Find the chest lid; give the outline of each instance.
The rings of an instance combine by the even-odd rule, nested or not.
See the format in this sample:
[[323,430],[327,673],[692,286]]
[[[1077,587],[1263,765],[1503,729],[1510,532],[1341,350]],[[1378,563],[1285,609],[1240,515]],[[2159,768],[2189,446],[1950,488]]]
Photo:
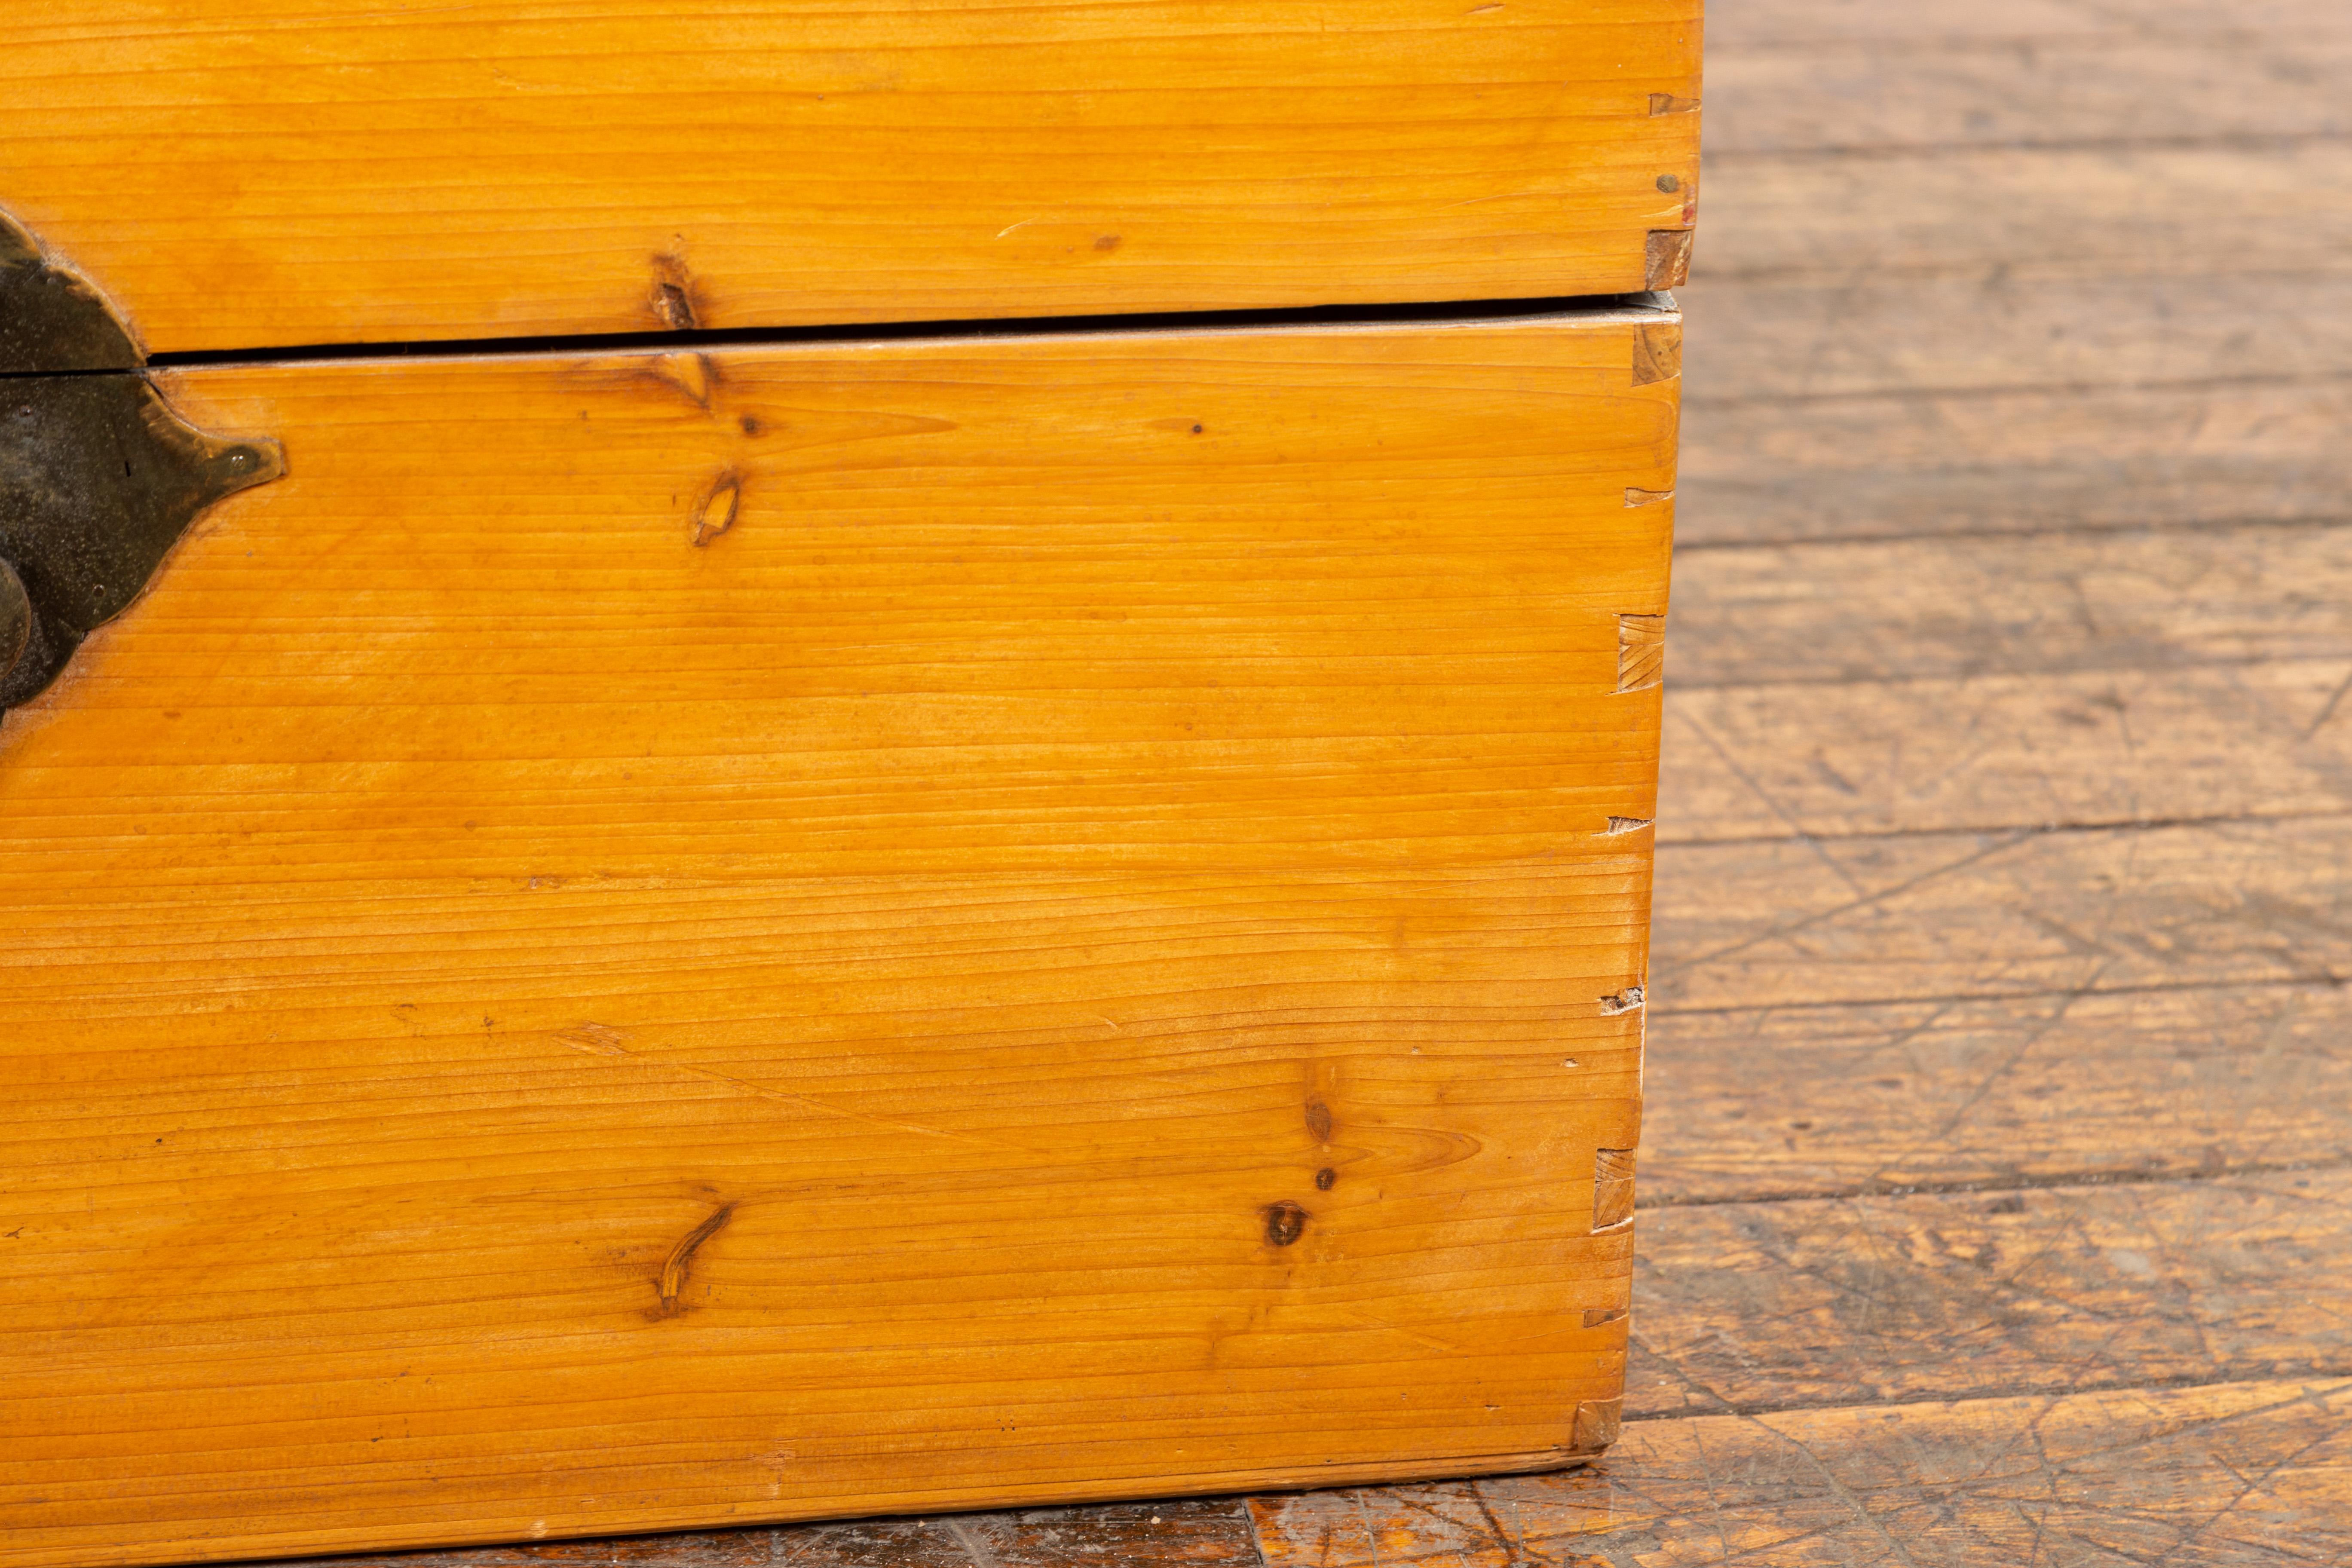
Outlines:
[[640,0],[490,0],[460,7],[387,0],[21,0],[0,12],[0,99],[11,106],[4,208],[116,304],[151,353],[901,321],[929,321],[1621,293],[1679,282],[1696,177],[1699,0],[1360,0],[1341,8],[1299,0],[1057,0],[1024,6],[886,0],[847,8],[794,0],[721,0],[688,9]]

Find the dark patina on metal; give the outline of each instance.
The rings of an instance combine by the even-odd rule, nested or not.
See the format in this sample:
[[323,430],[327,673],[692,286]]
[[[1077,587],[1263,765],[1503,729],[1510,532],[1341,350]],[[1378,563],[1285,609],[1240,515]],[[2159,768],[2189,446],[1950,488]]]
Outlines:
[[131,337],[87,283],[48,265],[24,232],[0,219],[0,711],[45,690],[88,635],[132,602],[195,516],[226,495],[282,475],[283,455],[275,442],[218,439],[196,431],[175,415],[147,379]]
[[139,369],[144,358],[125,327],[87,281],[47,263],[37,243],[24,229],[0,215],[0,374]]

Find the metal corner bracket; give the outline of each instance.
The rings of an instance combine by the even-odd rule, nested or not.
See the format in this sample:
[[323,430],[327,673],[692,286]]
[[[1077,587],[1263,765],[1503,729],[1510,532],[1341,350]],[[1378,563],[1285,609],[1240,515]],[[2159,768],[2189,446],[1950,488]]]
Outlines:
[[279,478],[286,471],[282,450],[275,441],[223,439],[205,435],[180,419],[153,387],[130,330],[87,282],[49,261],[28,233],[0,216],[0,712],[46,690],[88,635],[133,602],[196,515],[231,493]]

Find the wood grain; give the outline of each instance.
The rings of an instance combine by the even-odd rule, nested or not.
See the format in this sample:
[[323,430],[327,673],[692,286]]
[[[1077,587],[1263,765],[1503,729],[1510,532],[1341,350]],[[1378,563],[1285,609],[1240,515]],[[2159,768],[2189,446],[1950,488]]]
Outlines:
[[[2344,276],[2352,215],[2352,139],[2317,137],[2246,148],[2220,143],[2081,148],[1927,148],[1836,157],[1767,153],[1709,159],[1706,176],[1706,236],[1694,264],[1695,285],[1733,279],[1840,283],[1857,279],[1984,278],[1991,274],[2019,284],[2098,278]],[[2273,247],[2256,242],[2277,228],[2291,242]]]
[[2352,1274],[2352,1174],[2340,1166],[2185,1181],[1650,1209],[1641,1215],[1627,1410],[1643,1417],[1913,1402],[1986,1394],[2066,1393],[2301,1377],[2352,1377],[2352,1313],[2315,1282]]
[[1719,549],[1686,552],[1678,572],[1675,672],[1667,696],[1660,842],[2310,814],[2352,807],[2352,555],[2336,528],[2301,525],[2043,536],[2023,550],[2009,536]]
[[2352,1551],[2352,1517],[2340,1505],[2352,1488],[2352,1381],[2337,1378],[1628,1423],[1622,1444],[1603,1465],[1560,1475],[1252,1500],[1271,1568],[1361,1568],[1405,1563],[1434,1568],[1508,1568],[1527,1562],[1752,1563],[1791,1568],[2035,1563],[2044,1568],[2126,1568],[2159,1562],[2182,1568],[2264,1568],[2335,1561]]
[[2352,994],[2324,980],[2084,994],[2068,991],[1977,999],[1946,997],[1862,1005],[1801,1005],[1656,1016],[1648,1030],[1642,1203],[1662,1204],[1827,1196],[1922,1187],[2003,1188],[2069,1180],[2191,1178],[2229,1171],[2352,1161]]
[[1777,49],[1810,52],[1822,58],[1860,48],[1876,51],[1887,74],[1929,93],[1935,89],[1919,68],[1927,60],[1927,47],[1914,53],[1901,46],[2007,47],[2027,65],[2032,50],[2051,45],[2076,41],[2173,37],[2187,33],[2224,43],[2248,37],[2291,39],[2343,24],[2343,15],[2333,0],[2155,0],[2127,5],[2106,0],[1948,0],[1894,8],[1867,0],[1726,0],[1710,18],[1712,37],[1728,56],[1744,57]]
[[686,14],[654,0],[488,0],[462,7],[376,0],[22,0],[0,14],[1,204],[110,294],[155,352],[644,330],[1614,293],[1644,289],[1649,232],[1687,227],[1698,153],[1696,112],[1652,113],[1651,99],[1698,100],[1698,0],[1522,0],[1489,6],[1365,0],[1339,13],[1304,0],[1059,0],[1044,5],[893,3],[845,10],[801,0],[719,0]]
[[[2338,786],[2343,701],[2326,718],[2324,665],[2347,659],[2343,444],[2352,193],[2336,82],[2345,19],[2336,0],[1996,0],[1893,6],[1873,0],[1724,0],[1710,18],[1706,242],[1696,250],[1683,532],[1667,676],[1659,910],[1629,1386],[1635,1413],[1740,1411],[1633,1423],[1601,1466],[1560,1476],[1256,1499],[1267,1556],[1278,1565],[1704,1563],[2276,1566],[2351,1557],[2344,1323],[2325,1282],[2344,1273],[2344,1162],[2352,1158],[2339,824],[2226,820],[2319,810]],[[1171,1549],[1120,1511],[1060,1513],[1051,1550],[1010,1526],[962,1539],[921,1521],[447,1557],[447,1563],[1014,1562],[1156,1561]],[[2222,821],[2063,832],[2113,815],[2216,814]]]
[[2049,533],[2032,538],[1981,536],[1684,549],[1675,562],[1669,699],[1700,689],[1780,685],[1786,721],[1804,723],[1801,687],[1998,677],[2188,671],[2271,663],[2352,659],[2352,551],[2344,530],[2317,524],[2210,525],[2189,529]]
[[[1578,1476],[1257,1500],[1276,1564],[1583,1563],[2255,1564],[2331,1561],[2351,1551],[2342,1384],[2352,1333],[2307,1281],[2343,1272],[2346,1005],[2335,826],[2225,819],[2340,807],[2341,578],[2345,247],[2301,237],[2352,232],[2341,113],[2342,8],[2321,0],[2117,5],[2042,0],[1890,6],[1864,0],[1730,0],[1710,15],[1708,223],[1693,280],[1683,531],[1668,683],[1643,1203],[1642,1214],[1628,1414],[1744,1413],[1634,1423],[1605,1464]],[[2201,1436],[2187,1410],[2250,1392],[2147,1385],[2328,1370],[2334,1408],[2296,1405]],[[2079,835],[2066,826],[2169,812],[2226,820]],[[2292,724],[2296,660],[2339,672]],[[1676,836],[1753,835],[1779,844],[1675,845]],[[2009,827],[1969,838],[1919,833],[1964,822]]]
[[1635,1144],[1649,838],[1609,823],[1652,814],[1657,692],[1617,692],[1619,616],[1662,612],[1670,506],[1626,507],[1626,489],[1671,489],[1675,380],[1633,378],[1647,313],[1609,312],[1489,325],[1139,335],[218,369],[170,377],[171,395],[208,427],[281,438],[290,475],[207,516],[150,591],[0,736],[0,1045],[9,1073],[0,1563],[89,1564],[446,1542],[1549,1465],[1581,1452],[1575,1410],[1618,1392],[1630,1236],[1595,1229],[1595,1151]]
[[2352,714],[2343,695],[2352,681],[2352,659],[2274,661],[2223,668],[1724,689],[1674,694],[1667,711],[1666,787],[1660,805],[1662,844],[1748,837],[1837,836],[2295,816],[2352,809]]
[[[2347,419],[2341,282],[2352,237],[2352,146],[2332,132],[2287,142],[2235,144],[2207,137],[2081,146],[1888,146],[1862,103],[1836,132],[1857,148],[1841,154],[1801,120],[1827,97],[1748,94],[1735,87],[1716,118],[1763,121],[1752,142],[1730,128],[1708,159],[1708,235],[1696,263],[1689,455],[1683,478],[1684,541],[1698,544],[2341,519],[2352,479],[2334,434]],[[1789,69],[1877,72],[1876,100],[1956,124],[1982,110],[1983,96],[1946,71],[2001,72],[2038,58],[2052,37],[2094,49],[2103,37],[2161,27],[2169,5],[2152,19],[2028,6],[2011,32],[2008,6],[1964,18],[1939,5],[1916,30],[1857,12],[1828,11],[1801,23],[1769,7],[1742,22],[1788,40]],[[2275,100],[2338,113],[2324,66],[2306,80],[2284,68]],[[2304,50],[2301,36],[2269,37],[2232,20],[2242,47],[2265,58]],[[2230,55],[2172,42],[2183,70],[2219,69]],[[2289,211],[2294,244],[2249,247]],[[2124,89],[2165,114],[2179,94]],[[2277,300],[2313,289],[2309,309],[2282,312]]]
[[2340,983],[2352,973],[2352,929],[2345,924],[2340,890],[2352,876],[2352,815],[2261,822],[2228,821],[2161,826],[1903,835],[1839,839],[1786,838],[1669,847],[1658,854],[1653,1012],[1972,998],[2291,981]]
[[[2352,130],[2339,90],[2352,64],[2352,34],[2340,11],[2315,6],[2293,27],[2249,27],[2242,16],[2199,26],[2143,5],[2136,16],[2075,8],[2022,32],[1994,5],[1971,17],[1950,6],[1916,7],[1942,24],[1926,37],[1889,37],[1883,25],[1858,16],[1809,36],[1767,41],[1731,21],[1732,47],[1723,47],[1721,29],[1707,75],[1708,157],[1786,152],[1802,154],[1920,147],[2111,145],[2154,142],[2259,142],[2267,139],[2341,135]],[[1778,7],[1733,6],[1732,14]]]
[[1842,282],[1713,279],[1681,296],[1704,378],[1694,382],[1693,409],[1777,399],[2083,388],[2183,390],[2209,384],[2330,376],[2352,361],[2352,273],[2328,272],[2328,258],[2308,274],[2196,273],[2094,279],[2018,279],[1999,268],[1979,275]]
[[[2015,534],[2295,521],[2344,521],[2352,462],[2337,435],[2352,416],[2352,375],[2331,374],[2303,381],[2257,381],[2172,387],[2058,387],[1990,392],[1924,390],[1899,397],[1744,403],[1690,410],[1680,499],[1684,535],[1692,544],[1773,543],[1812,539],[1882,539],[1990,532]],[[1703,356],[1686,369],[1694,379],[1705,376]]]

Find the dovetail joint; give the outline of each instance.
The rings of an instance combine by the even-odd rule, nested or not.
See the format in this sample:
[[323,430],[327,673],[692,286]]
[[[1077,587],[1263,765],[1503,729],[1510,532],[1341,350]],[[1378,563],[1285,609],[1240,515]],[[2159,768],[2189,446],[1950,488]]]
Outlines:
[[1619,639],[1616,691],[1623,694],[1659,686],[1663,680],[1664,635],[1664,616],[1625,614],[1618,616]]
[[1673,379],[1681,375],[1682,330],[1676,321],[1649,321],[1637,324],[1634,330],[1632,384],[1639,386]]
[[1694,230],[1687,228],[1654,229],[1648,232],[1645,254],[1645,288],[1653,292],[1670,290],[1686,285],[1694,242]]
[[1601,1452],[1618,1440],[1622,1428],[1622,1402],[1621,1398],[1581,1401],[1577,1406],[1571,1422],[1570,1450],[1578,1455],[1593,1455]]
[[1631,1224],[1633,1215],[1635,1150],[1601,1148],[1596,1150],[1594,1188],[1591,1229],[1595,1234]]

